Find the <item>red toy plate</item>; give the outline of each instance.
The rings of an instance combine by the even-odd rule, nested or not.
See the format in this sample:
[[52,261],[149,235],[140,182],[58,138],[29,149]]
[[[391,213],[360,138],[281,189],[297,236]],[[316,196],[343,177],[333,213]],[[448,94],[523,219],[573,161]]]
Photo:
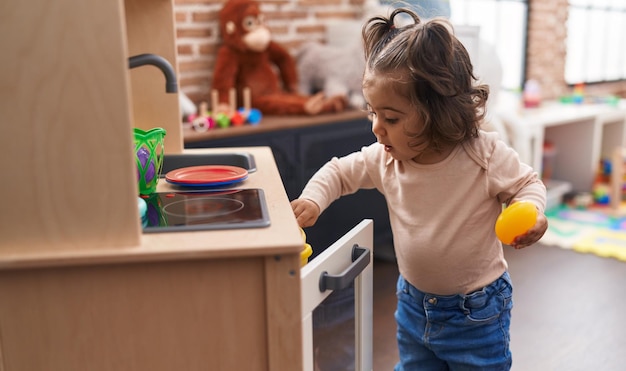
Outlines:
[[246,169],[240,167],[225,165],[206,165],[204,166],[193,166],[172,170],[165,175],[166,180],[180,184],[205,184],[231,182],[247,177],[248,173]]

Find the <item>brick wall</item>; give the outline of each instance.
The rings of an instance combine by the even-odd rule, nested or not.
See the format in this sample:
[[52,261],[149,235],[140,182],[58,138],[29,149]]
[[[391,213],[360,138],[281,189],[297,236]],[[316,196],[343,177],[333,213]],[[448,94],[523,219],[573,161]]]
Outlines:
[[[196,103],[209,98],[212,70],[219,41],[218,20],[218,13],[226,0],[175,0],[175,9],[178,56],[181,89]],[[530,7],[527,56],[527,78],[537,79],[541,84],[544,98],[556,98],[571,91],[564,81],[567,8],[568,0],[529,0]],[[359,19],[362,15],[366,0],[261,0],[261,8],[273,35],[273,39],[279,42],[293,52],[306,41],[314,40],[323,41],[327,22],[342,19]],[[626,82],[587,86],[587,90],[596,94],[611,93],[623,94],[626,89]]]
[[[209,101],[212,73],[219,40],[218,12],[226,0],[175,0],[175,9],[180,86],[182,91],[194,102]],[[304,43],[311,40],[320,41],[324,40],[326,22],[343,19],[357,19],[361,16],[365,0],[261,0],[261,10],[272,33],[273,39],[294,53]]]
[[[562,95],[571,93],[571,88],[565,82],[564,78],[566,51],[566,40],[567,36],[566,25],[568,14],[567,8],[569,0],[529,0],[528,48],[527,48],[526,75],[528,79],[535,79],[539,81],[542,87],[542,95],[547,99],[555,99]],[[586,91],[592,94],[618,94],[626,98],[626,82],[594,84],[586,86]]]
[[528,37],[526,55],[526,78],[538,80],[542,88],[542,93],[545,98],[554,98],[568,92],[564,77],[566,50],[566,28],[568,0],[530,0],[529,5]]

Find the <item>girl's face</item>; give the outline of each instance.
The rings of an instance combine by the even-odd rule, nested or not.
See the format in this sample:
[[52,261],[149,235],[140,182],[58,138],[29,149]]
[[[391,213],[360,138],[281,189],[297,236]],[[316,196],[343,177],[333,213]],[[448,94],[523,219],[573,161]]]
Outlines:
[[411,133],[421,129],[421,123],[418,117],[418,111],[409,99],[408,94],[401,94],[397,82],[389,75],[375,75],[366,70],[363,81],[363,92],[372,121],[372,131],[380,144],[384,145],[386,151],[395,159],[401,161],[412,160],[422,162],[420,158],[425,153],[409,147],[409,142],[411,138],[406,135],[407,127]]

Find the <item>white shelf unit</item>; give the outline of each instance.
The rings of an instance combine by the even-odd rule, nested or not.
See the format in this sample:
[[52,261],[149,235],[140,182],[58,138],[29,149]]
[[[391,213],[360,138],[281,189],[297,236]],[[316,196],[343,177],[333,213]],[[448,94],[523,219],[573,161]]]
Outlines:
[[626,102],[621,100],[617,106],[602,104],[584,104],[578,105],[547,102],[538,108],[527,109],[498,107],[496,114],[502,119],[512,132],[512,145],[519,152],[521,160],[532,166],[537,172],[542,173],[543,141],[548,140],[554,144],[556,151],[554,160],[553,179],[570,183],[574,191],[591,191],[601,158],[609,158],[616,148],[626,146]]

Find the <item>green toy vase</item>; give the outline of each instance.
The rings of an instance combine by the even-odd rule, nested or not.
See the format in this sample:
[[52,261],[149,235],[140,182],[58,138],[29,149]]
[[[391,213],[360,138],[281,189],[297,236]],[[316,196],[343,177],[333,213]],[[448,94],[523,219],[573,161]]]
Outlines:
[[142,196],[155,193],[162,168],[164,152],[164,138],[167,130],[160,128],[155,128],[145,131],[134,127],[135,160],[137,167],[137,172],[139,192]]

